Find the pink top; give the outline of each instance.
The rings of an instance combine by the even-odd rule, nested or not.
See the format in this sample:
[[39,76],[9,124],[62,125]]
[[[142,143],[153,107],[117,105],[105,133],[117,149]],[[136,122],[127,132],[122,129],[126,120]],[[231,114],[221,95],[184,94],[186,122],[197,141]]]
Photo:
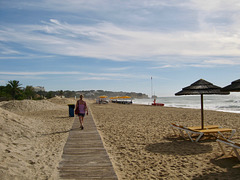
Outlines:
[[85,114],[85,108],[86,110],[85,104],[79,104],[79,113],[84,114]]

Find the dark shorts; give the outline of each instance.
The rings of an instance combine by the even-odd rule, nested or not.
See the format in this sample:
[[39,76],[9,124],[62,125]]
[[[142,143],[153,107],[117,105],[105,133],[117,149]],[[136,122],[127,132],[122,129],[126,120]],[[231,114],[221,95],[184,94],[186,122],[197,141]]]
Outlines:
[[85,115],[85,113],[79,113],[78,116],[80,116],[84,117]]

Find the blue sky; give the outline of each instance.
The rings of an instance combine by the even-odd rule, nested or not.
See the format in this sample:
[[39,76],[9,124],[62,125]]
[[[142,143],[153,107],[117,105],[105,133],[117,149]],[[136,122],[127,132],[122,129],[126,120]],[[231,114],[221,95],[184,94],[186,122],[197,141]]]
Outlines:
[[153,94],[160,96],[172,96],[186,86],[202,78],[222,87],[227,85],[240,77],[240,0],[212,0],[207,2],[199,0],[76,0],[41,0],[37,1],[27,0],[0,0],[0,85],[6,85],[9,80],[19,80],[23,87],[27,85],[38,86],[44,86],[47,91],[54,90],[99,90],[139,92],[151,95],[151,78],[152,76]]

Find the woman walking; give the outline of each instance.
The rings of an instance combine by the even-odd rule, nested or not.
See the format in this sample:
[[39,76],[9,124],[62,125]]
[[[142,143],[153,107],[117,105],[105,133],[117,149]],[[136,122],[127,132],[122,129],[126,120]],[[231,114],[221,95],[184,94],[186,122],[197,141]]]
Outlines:
[[83,125],[85,113],[86,111],[88,116],[88,110],[87,105],[85,101],[83,101],[83,95],[80,95],[80,99],[77,101],[76,106],[76,110],[78,110],[79,121],[80,123],[80,127],[83,131],[84,128]]

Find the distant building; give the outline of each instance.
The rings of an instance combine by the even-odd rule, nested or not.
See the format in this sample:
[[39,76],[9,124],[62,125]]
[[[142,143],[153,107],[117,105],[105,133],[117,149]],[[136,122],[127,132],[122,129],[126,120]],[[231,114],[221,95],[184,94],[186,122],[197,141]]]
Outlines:
[[36,92],[41,91],[45,91],[45,88],[41,86],[35,86],[37,87],[33,87]]

